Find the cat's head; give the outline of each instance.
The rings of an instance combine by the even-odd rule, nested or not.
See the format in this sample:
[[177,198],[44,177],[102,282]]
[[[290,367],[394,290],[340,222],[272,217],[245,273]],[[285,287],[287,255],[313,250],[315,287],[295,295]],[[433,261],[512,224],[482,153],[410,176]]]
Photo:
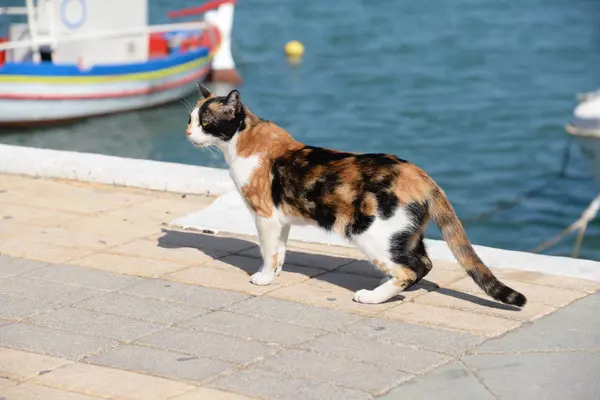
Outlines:
[[196,147],[212,146],[216,146],[220,147],[230,141],[235,134],[245,128],[245,111],[241,101],[240,93],[236,90],[232,90],[227,96],[217,97],[201,84],[197,83],[200,95],[200,99],[190,114],[186,134],[189,141]]

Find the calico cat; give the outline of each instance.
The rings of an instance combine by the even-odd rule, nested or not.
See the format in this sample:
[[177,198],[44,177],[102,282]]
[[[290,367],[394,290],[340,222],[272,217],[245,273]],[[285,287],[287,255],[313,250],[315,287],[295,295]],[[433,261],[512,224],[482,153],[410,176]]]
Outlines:
[[217,97],[198,82],[201,98],[191,112],[186,130],[187,139],[196,147],[215,146],[222,151],[236,187],[255,218],[264,265],[250,279],[255,285],[268,285],[280,273],[284,260],[287,240],[291,224],[312,224],[346,237],[365,253],[369,260],[389,277],[373,290],[358,290],[353,297],[356,302],[375,304],[385,302],[427,275],[432,268],[423,240],[424,230],[430,218],[436,223],[457,260],[478,285],[491,297],[501,302],[522,307],[527,301],[523,295],[501,283],[478,257],[443,190],[420,168],[393,155],[348,153],[305,145],[295,140],[282,128],[255,115],[242,103],[240,93],[235,89],[224,97]]

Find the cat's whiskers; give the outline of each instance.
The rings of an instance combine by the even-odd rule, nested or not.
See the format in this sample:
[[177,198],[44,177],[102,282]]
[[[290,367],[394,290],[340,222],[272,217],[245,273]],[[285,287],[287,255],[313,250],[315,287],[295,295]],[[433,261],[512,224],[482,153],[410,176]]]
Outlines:
[[193,109],[193,108],[189,102],[188,100],[181,96],[180,96],[178,100],[186,107],[186,111],[190,114]]

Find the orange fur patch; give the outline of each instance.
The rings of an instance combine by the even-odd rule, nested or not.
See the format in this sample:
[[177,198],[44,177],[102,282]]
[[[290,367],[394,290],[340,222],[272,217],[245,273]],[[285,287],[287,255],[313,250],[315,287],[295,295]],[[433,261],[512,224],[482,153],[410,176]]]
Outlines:
[[271,194],[271,168],[273,159],[282,156],[285,152],[300,149],[304,145],[296,141],[283,129],[272,123],[259,121],[255,118],[249,117],[246,121],[248,128],[239,134],[239,138],[236,144],[236,151],[239,157],[249,157],[253,155],[260,155],[260,160],[248,183],[242,189],[242,193],[251,208],[260,216],[268,218],[272,216],[274,205]]

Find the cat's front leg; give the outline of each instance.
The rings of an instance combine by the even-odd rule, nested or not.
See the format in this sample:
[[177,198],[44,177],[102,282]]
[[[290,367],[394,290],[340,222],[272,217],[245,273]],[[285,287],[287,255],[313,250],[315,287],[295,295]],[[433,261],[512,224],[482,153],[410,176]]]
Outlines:
[[286,248],[288,238],[291,226],[287,224],[282,227],[282,228],[279,240],[277,254],[278,254],[277,259],[277,265],[275,273],[276,276],[280,274],[285,260]]
[[251,282],[257,285],[266,285],[270,284],[276,275],[276,270],[278,266],[278,252],[282,231],[284,227],[279,221],[256,216],[256,225],[258,233],[261,252],[263,263],[259,271],[251,276]]

